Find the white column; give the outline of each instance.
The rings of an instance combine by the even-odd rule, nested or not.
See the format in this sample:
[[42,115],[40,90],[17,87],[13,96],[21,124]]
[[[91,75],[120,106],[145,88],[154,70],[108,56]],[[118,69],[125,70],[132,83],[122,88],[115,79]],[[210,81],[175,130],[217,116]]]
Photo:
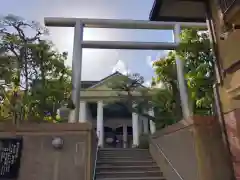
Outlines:
[[[178,80],[180,95],[182,108],[183,114],[183,118],[187,119],[191,114],[192,114],[190,108],[189,110],[188,96],[187,87],[186,86],[184,74],[184,62],[178,57],[176,57],[176,58],[177,76]],[[174,30],[174,42],[179,43],[180,41],[180,37],[181,29],[180,24],[176,24]]]
[[60,117],[60,109],[58,108],[56,112],[56,115]]
[[127,148],[127,144],[128,144],[127,140],[128,138],[127,129],[127,125],[125,124],[123,124],[123,148]]
[[[150,122],[150,130],[151,134],[155,133],[156,132],[156,128],[155,123],[154,121],[150,120],[149,124]],[[151,108],[148,112],[149,116],[155,117],[154,116],[154,110],[152,109]]]
[[102,101],[98,101],[97,110],[97,129],[98,139],[99,137],[98,145],[101,147],[103,147],[104,143],[104,131],[103,116],[103,103]]
[[143,118],[143,133],[145,134],[149,134],[149,123],[148,118],[144,117]]
[[134,112],[132,114],[132,124],[133,138],[133,147],[137,147],[139,144],[139,131],[138,118],[138,114]]
[[83,32],[83,25],[80,21],[80,20],[76,22],[74,30],[74,43],[73,48],[72,67],[72,83],[73,87],[72,94],[72,99],[75,106],[74,114],[74,118],[70,120],[78,123],[79,119],[80,101],[81,80],[82,64],[82,50]]
[[86,102],[84,101],[80,101],[80,108],[79,115],[80,119],[79,117],[79,122],[83,122],[82,123],[87,121],[87,117],[86,114],[87,116],[86,107]]
[[68,122],[71,123],[75,123],[75,115],[74,117],[75,113],[75,110],[71,110],[69,111]]

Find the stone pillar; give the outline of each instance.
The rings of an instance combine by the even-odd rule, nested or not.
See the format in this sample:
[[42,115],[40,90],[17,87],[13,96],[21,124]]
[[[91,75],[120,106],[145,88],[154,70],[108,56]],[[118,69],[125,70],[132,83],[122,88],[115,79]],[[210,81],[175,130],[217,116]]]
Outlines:
[[126,124],[123,124],[123,139],[122,137],[123,141],[123,148],[127,148],[128,143],[127,139],[128,140],[127,126]]
[[87,120],[86,104],[86,102],[84,101],[80,101],[80,108],[79,115],[80,119],[79,117],[79,122],[86,122]]
[[235,179],[233,175],[230,155],[228,152],[227,147],[223,140],[221,128],[219,122],[217,118],[212,116],[195,116],[191,118],[194,124],[193,133],[198,164],[199,180],[233,180]]
[[139,143],[139,127],[138,122],[139,124],[138,119],[139,117],[137,113],[133,112],[132,115],[132,124],[133,138],[133,147],[138,147]]
[[144,117],[143,118],[143,133],[145,134],[149,134],[149,123],[148,118]]
[[97,110],[97,134],[99,139],[98,144],[101,147],[103,147],[104,143],[104,131],[103,116],[103,103],[102,101],[98,101]]
[[[181,60],[180,57],[176,57],[176,64],[177,72],[177,76],[179,87],[180,96],[181,100],[182,110],[184,118],[185,119],[186,119],[192,115],[192,113],[189,107],[189,101],[188,97],[187,86],[185,81],[184,70],[184,61]],[[175,43],[179,43],[180,41],[180,37],[181,29],[180,24],[176,24],[174,28],[174,41]]]
[[[154,121],[150,120],[150,130],[151,134],[155,133],[156,132],[156,128],[155,123]],[[154,110],[152,109],[151,108],[148,112],[149,116],[155,117],[154,116]]]
[[79,120],[80,101],[81,82],[82,63],[82,47],[83,35],[83,31],[84,25],[79,21],[77,21],[74,28],[74,41],[73,48],[72,67],[72,86],[73,84],[72,93],[72,100],[75,106],[75,110],[72,112],[74,115],[73,117],[69,118],[69,121],[72,122],[78,122]]

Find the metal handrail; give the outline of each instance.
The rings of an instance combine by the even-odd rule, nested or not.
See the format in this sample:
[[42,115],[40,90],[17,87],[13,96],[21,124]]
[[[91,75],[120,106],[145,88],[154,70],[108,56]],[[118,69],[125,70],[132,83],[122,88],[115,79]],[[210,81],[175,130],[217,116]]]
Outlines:
[[184,180],[184,179],[178,172],[174,167],[172,163],[171,162],[164,153],[162,149],[163,148],[159,148],[161,147],[156,143],[155,144],[151,138],[150,137],[151,142],[155,145],[156,145],[156,146],[161,154],[167,162],[171,168],[180,179],[180,180]]
[[99,145],[98,147],[99,136],[100,132],[98,130],[97,135],[97,146],[95,156],[95,160],[93,170],[94,168],[93,174],[93,178],[91,179],[95,180],[96,178],[96,168],[98,156]]

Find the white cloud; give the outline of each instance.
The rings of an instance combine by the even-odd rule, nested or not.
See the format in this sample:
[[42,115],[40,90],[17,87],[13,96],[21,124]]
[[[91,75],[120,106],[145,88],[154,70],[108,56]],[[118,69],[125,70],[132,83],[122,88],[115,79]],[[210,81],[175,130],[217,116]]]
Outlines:
[[147,56],[146,59],[147,64],[151,67],[153,66],[154,61],[153,61],[151,56]]
[[124,61],[120,60],[118,60],[112,69],[112,73],[116,72],[117,71],[125,75],[129,74],[130,72],[130,70],[129,70],[127,65]]
[[151,67],[152,69],[153,67],[153,63],[161,58],[166,57],[169,52],[169,50],[165,50],[158,52],[156,56],[157,57],[148,56],[146,57],[146,61],[147,65]]
[[159,59],[164,57],[167,56],[170,51],[171,50],[162,50],[164,51],[160,51],[155,58],[155,60],[159,60]]
[[151,85],[152,81],[150,80],[146,81],[142,84],[146,87],[151,87]]

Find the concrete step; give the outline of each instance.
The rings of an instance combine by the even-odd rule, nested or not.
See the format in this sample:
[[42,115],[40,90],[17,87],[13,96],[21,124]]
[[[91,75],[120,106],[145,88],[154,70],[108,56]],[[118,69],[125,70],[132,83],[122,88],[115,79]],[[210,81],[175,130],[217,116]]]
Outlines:
[[107,152],[105,153],[109,152],[113,153],[114,152],[149,152],[149,150],[148,149],[144,149],[132,148],[111,148],[113,149],[108,148],[104,148],[102,149],[98,149],[102,152]]
[[115,161],[107,160],[98,160],[97,163],[97,168],[100,164],[102,166],[106,165],[104,166],[137,166],[135,165],[142,166],[140,165],[144,166],[148,166],[155,165],[157,164],[152,160],[128,160],[130,161],[122,160],[113,160]]
[[136,171],[160,171],[160,168],[156,165],[148,166],[144,165],[146,166],[138,166],[140,165],[132,166],[103,166],[99,165],[96,169],[96,172],[107,172],[111,171],[118,172],[126,172],[131,171],[129,172]]
[[148,150],[144,149],[131,149],[133,148],[123,149],[110,148],[106,149],[100,149],[98,156],[96,171],[96,180],[164,180],[163,174],[161,173],[160,169],[157,165],[153,160]]
[[138,171],[115,171],[101,172],[97,172],[96,174],[96,178],[103,178],[107,177],[108,178],[113,178],[130,177],[160,177],[164,175],[158,170],[156,171],[151,170],[153,171],[142,171],[136,170]]
[[129,155],[129,154],[133,155],[138,154],[139,155],[140,154],[145,155],[149,155],[149,152],[145,151],[141,152],[142,151],[138,152],[140,151],[136,152],[134,152],[128,151],[130,152],[126,151],[121,151],[111,152],[107,152],[99,151],[99,154],[102,155],[119,155],[120,154],[125,155]]
[[140,159],[147,158],[145,159],[150,158],[152,157],[148,154],[120,154],[108,155],[98,154],[98,158],[142,158]]
[[134,148],[100,148],[100,151],[112,151],[110,152],[115,151],[148,151],[148,149]]
[[100,150],[99,152],[104,154],[108,154],[123,153],[149,153],[149,151],[147,150],[118,150],[110,151],[104,150]]
[[127,149],[122,148],[120,149],[100,149],[100,150],[99,152],[103,154],[116,154],[121,153],[125,154],[132,153],[132,154],[139,153],[148,153],[150,152],[146,149],[131,149],[133,148],[129,149],[131,148]]
[[165,178],[163,177],[158,176],[160,177],[127,177],[113,178],[96,178],[96,180],[165,180]]
[[129,157],[121,156],[98,156],[98,159],[101,160],[114,160],[112,161],[117,160],[152,160],[152,157],[150,156],[138,156],[134,157],[130,156]]
[[101,150],[98,154],[100,155],[98,156],[123,156],[127,157],[132,156],[136,157],[137,156],[150,156],[149,152],[125,152],[127,151],[120,152],[122,151],[116,152],[101,152]]

